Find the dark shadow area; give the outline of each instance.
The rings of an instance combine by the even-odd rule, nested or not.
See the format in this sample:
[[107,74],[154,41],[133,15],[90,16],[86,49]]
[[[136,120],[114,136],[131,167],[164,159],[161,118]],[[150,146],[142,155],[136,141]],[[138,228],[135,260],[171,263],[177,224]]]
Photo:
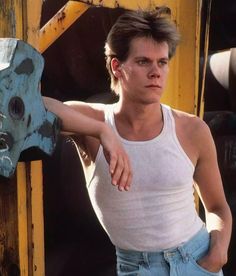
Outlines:
[[93,275],[110,276],[115,275],[115,254],[114,249],[103,229],[101,227],[93,211],[88,195],[81,165],[76,148],[71,138],[61,136],[54,155],[50,158],[44,160],[44,168],[43,172],[44,178],[44,199],[45,217],[46,275],[54,276],[81,275],[88,276]]
[[206,112],[204,118],[211,130],[215,143],[217,151],[219,167],[221,172],[222,179],[227,200],[231,209],[233,217],[233,225],[232,236],[229,251],[229,258],[228,262],[224,267],[224,276],[236,276],[236,263],[235,265],[236,254],[235,250],[236,246],[236,226],[235,222],[236,214],[236,186],[235,188],[236,178],[236,113],[229,111],[215,111],[213,112]]
[[[233,217],[233,228],[229,251],[228,262],[223,268],[225,276],[236,276],[236,266],[235,262],[236,258],[236,226],[235,222],[236,216],[236,47],[236,29],[234,28],[236,20],[236,1],[225,1],[223,4],[221,0],[212,1],[212,7],[210,27],[209,46],[209,54],[207,62],[205,89],[205,108],[204,119],[210,128],[215,142],[218,157],[218,161],[227,200],[231,209]],[[201,54],[203,53],[204,43],[202,38]],[[203,69],[203,59],[202,57],[200,68]],[[204,217],[202,205],[200,214]],[[200,83],[202,79],[202,71],[200,71]],[[206,14],[203,13],[203,21],[204,23]],[[207,1],[204,1],[205,9],[206,10]],[[203,30],[202,35],[205,34]]]
[[[111,27],[117,18],[123,11],[122,9],[94,8],[90,8],[50,47],[45,52],[43,55],[45,59],[45,67],[42,79],[42,90],[44,94],[64,101],[70,99],[85,100],[91,96],[106,93],[110,94],[110,85],[109,76],[105,67],[104,50],[105,39]],[[44,2],[49,5],[50,1]],[[44,10],[48,12],[46,6]]]

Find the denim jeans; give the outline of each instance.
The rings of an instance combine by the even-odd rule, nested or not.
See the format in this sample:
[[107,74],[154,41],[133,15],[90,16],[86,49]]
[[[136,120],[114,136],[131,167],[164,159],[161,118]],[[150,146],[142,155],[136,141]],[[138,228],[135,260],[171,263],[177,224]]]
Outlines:
[[117,262],[117,272],[118,276],[205,276],[209,275],[218,276],[223,276],[222,270],[217,273],[210,272],[206,270],[197,263],[197,260],[201,258],[207,254],[209,248],[210,238],[209,234],[204,226],[194,237],[187,242],[182,244],[175,248],[166,250],[159,252],[142,252],[125,250],[116,248]]

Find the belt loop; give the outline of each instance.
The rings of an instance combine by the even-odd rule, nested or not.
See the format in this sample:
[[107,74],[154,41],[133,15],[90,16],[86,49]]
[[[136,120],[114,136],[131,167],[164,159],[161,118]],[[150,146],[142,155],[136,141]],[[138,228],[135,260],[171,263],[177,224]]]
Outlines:
[[184,263],[187,263],[189,261],[189,257],[187,252],[183,249],[184,248],[180,246],[179,248],[178,246],[178,250],[182,258]]
[[150,266],[149,257],[149,253],[148,252],[144,252],[142,253],[143,261],[144,265],[149,268]]

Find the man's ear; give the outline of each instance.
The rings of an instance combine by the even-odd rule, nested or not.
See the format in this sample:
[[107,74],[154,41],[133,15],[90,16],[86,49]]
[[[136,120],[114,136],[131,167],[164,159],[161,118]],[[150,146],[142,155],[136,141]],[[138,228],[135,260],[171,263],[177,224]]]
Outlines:
[[119,78],[121,75],[121,65],[120,61],[116,58],[112,58],[111,63],[111,68],[113,75],[117,78]]

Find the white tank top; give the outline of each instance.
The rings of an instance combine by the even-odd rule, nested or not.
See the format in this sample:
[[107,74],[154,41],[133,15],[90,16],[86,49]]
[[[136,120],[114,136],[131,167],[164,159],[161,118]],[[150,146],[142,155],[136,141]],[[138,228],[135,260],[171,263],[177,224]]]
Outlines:
[[194,167],[191,161],[186,154],[180,144],[176,135],[175,126],[175,122],[170,107],[162,105],[164,124],[163,128],[160,134],[153,139],[146,141],[128,141],[119,136],[115,125],[113,109],[114,105],[108,105],[105,114],[105,121],[112,127],[119,137],[130,158],[133,171],[133,180],[129,191],[121,192],[111,184],[111,178],[108,172],[108,165],[103,154],[102,146],[100,146],[95,162],[95,170],[88,180],[87,187],[92,205],[99,220],[114,245],[122,249],[142,251],[158,251],[174,247],[188,240],[201,229],[203,223],[196,211],[194,202],[193,187],[193,179]]

